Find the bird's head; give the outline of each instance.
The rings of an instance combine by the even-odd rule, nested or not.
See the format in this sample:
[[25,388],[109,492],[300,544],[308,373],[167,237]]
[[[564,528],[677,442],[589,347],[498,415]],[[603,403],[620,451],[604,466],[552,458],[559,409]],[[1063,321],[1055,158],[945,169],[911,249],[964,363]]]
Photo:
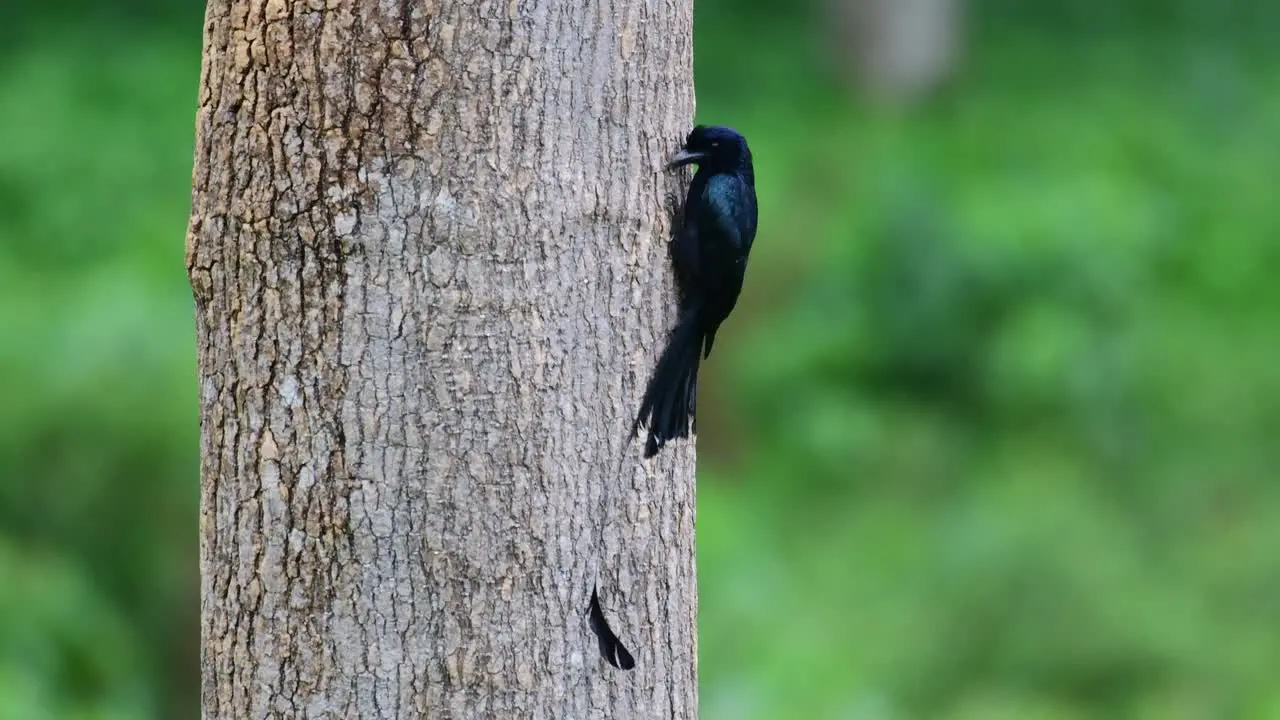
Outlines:
[[750,168],[751,156],[745,137],[732,128],[721,126],[706,126],[698,125],[691,131],[679,153],[671,159],[667,166],[668,170],[691,164],[698,164],[700,168],[731,171]]

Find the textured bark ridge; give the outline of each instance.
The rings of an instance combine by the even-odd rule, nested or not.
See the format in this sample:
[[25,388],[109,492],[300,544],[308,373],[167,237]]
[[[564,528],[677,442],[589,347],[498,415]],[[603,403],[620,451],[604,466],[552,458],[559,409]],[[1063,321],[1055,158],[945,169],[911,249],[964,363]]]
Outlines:
[[[696,716],[693,449],[680,443],[645,467],[627,433],[647,373],[672,321],[673,295],[664,243],[682,180],[660,173],[692,118],[691,5],[688,0],[209,0],[187,262],[197,306],[202,432],[201,544],[203,709],[205,718],[692,718]],[[602,660],[586,612],[596,583],[607,620],[635,657],[636,668],[624,673]]]

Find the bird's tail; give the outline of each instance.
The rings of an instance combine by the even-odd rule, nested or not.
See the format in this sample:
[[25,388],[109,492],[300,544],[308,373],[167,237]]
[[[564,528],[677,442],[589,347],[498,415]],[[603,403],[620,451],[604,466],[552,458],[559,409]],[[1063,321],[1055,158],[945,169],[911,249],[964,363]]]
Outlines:
[[700,314],[696,306],[686,310],[674,329],[648,383],[639,412],[632,428],[632,436],[636,435],[642,426],[648,429],[644,458],[654,457],[665,443],[671,440],[688,437],[692,428],[696,428],[695,417],[697,376],[704,336]]

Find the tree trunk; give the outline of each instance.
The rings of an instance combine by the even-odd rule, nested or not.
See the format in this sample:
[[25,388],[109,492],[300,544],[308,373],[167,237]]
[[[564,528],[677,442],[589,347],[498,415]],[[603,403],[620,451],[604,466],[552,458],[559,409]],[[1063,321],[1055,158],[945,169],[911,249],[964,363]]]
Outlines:
[[[680,442],[645,467],[627,433],[649,370],[673,320],[674,297],[665,246],[681,180],[660,172],[692,120],[691,5],[677,0],[429,0],[210,0],[206,18],[188,265],[197,311],[202,438],[201,542],[203,711],[206,718],[691,718],[696,716],[693,448]],[[605,664],[585,616],[596,583],[606,618],[637,660],[630,673]]]
[[893,105],[909,105],[926,98],[954,76],[962,53],[965,0],[828,0],[834,16],[833,26],[836,30],[845,58],[854,70],[850,75],[871,99]]

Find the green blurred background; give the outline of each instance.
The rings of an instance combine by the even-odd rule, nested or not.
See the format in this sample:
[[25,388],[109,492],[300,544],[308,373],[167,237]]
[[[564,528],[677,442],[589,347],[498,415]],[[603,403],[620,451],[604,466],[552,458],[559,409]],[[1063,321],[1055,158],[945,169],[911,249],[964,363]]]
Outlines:
[[[875,13],[848,12],[859,0],[697,0],[699,120],[734,124],[752,140],[759,172],[762,224],[746,292],[705,373],[699,468],[702,716],[714,720],[769,718],[1280,718],[1280,292],[1270,282],[1280,254],[1280,4],[1239,0],[972,0],[950,31],[912,36],[917,50],[948,36],[963,42],[915,86],[846,44],[849,37],[888,37]],[[190,0],[16,0],[0,26],[0,719],[196,718],[198,710],[197,432],[192,310],[183,267],[202,6]]]

